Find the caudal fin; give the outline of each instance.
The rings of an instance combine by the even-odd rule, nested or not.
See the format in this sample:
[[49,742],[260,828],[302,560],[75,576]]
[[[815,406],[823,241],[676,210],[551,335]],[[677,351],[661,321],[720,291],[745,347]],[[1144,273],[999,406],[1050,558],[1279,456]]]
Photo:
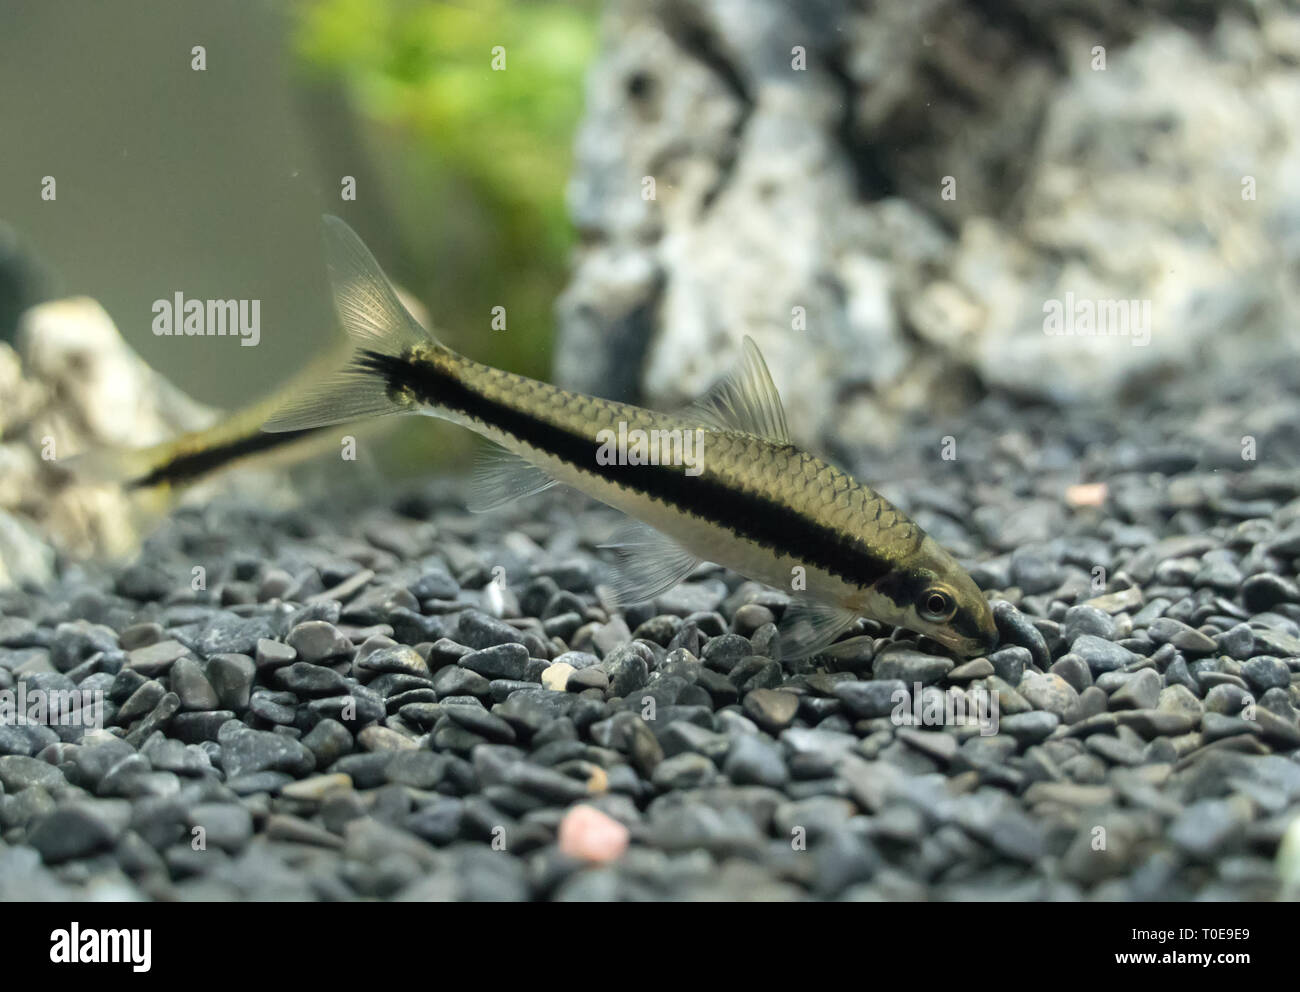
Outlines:
[[92,450],[61,460],[60,466],[73,484],[96,486],[104,485],[137,488],[167,459],[170,441],[145,448],[135,449],[117,447],[106,447]]
[[376,363],[365,355],[404,356],[412,347],[437,345],[436,339],[407,311],[375,258],[351,228],[342,219],[327,215],[323,218],[324,238],[335,307],[354,349],[347,365],[309,386],[262,424],[263,432],[295,431],[398,413],[414,412],[412,405],[390,395],[387,382],[376,370]]

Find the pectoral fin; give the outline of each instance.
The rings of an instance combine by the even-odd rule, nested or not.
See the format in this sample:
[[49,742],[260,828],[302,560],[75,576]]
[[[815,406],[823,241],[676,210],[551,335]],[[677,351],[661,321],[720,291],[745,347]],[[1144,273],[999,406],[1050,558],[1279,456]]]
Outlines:
[[781,659],[797,659],[812,656],[827,648],[858,619],[858,614],[851,610],[810,600],[796,600],[786,610],[778,629],[778,642]]

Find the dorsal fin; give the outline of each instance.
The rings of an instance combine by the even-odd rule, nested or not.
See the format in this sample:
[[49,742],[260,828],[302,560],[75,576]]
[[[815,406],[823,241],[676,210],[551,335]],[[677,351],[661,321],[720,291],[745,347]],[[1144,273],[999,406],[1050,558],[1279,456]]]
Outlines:
[[728,373],[705,393],[681,412],[682,416],[697,420],[705,427],[750,434],[777,444],[790,444],[785,417],[780,397],[756,343],[748,335],[744,338],[741,358]]

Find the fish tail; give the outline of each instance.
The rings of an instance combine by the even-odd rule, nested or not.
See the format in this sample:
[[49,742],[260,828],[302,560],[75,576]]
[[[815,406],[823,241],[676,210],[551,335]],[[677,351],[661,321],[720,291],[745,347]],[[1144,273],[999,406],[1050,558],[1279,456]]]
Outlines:
[[95,449],[60,461],[60,465],[75,484],[97,486],[120,486],[127,489],[144,488],[150,484],[146,481],[170,460],[174,444],[169,441],[143,448],[108,447]]
[[432,412],[409,390],[396,387],[395,371],[415,358],[453,357],[453,353],[435,339],[405,308],[373,256],[347,224],[338,218],[326,215],[322,221],[335,308],[354,349],[345,365],[304,389],[262,424],[262,431],[274,433],[303,430],[400,413]]
[[338,355],[315,362],[311,368],[274,394],[224,416],[205,428],[189,431],[153,445],[137,448],[105,447],[83,453],[60,463],[74,484],[119,487],[129,491],[158,490],[164,493],[180,489],[244,461],[277,459],[288,463],[311,455],[330,441],[325,431],[306,430],[267,434],[259,429],[266,418],[284,406],[288,399],[300,395],[305,385],[318,382],[322,373],[338,364]]

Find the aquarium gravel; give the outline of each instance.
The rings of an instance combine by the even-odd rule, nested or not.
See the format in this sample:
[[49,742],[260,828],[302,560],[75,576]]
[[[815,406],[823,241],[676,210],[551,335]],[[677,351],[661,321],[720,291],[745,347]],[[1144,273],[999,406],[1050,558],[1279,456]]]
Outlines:
[[[63,560],[56,586],[0,595],[0,691],[101,690],[105,728],[0,726],[0,899],[667,899],[1250,899],[1282,896],[1297,870],[1279,850],[1300,809],[1300,426],[1299,384],[1278,373],[1215,396],[1193,395],[1128,412],[1069,412],[986,399],[959,434],[918,426],[889,458],[845,458],[967,563],[994,600],[1002,644],[989,657],[958,661],[909,635],[862,621],[848,650],[784,665],[770,656],[786,595],[708,566],[651,604],[611,613],[601,605],[615,514],[571,494],[548,493],[491,515],[468,515],[457,481],[388,488],[363,482],[363,462],[320,468],[335,490],[283,511],[226,498],[175,510],[131,562],[109,570]],[[970,699],[997,693],[996,722],[905,723],[895,700],[918,687],[920,714],[954,688]]]

